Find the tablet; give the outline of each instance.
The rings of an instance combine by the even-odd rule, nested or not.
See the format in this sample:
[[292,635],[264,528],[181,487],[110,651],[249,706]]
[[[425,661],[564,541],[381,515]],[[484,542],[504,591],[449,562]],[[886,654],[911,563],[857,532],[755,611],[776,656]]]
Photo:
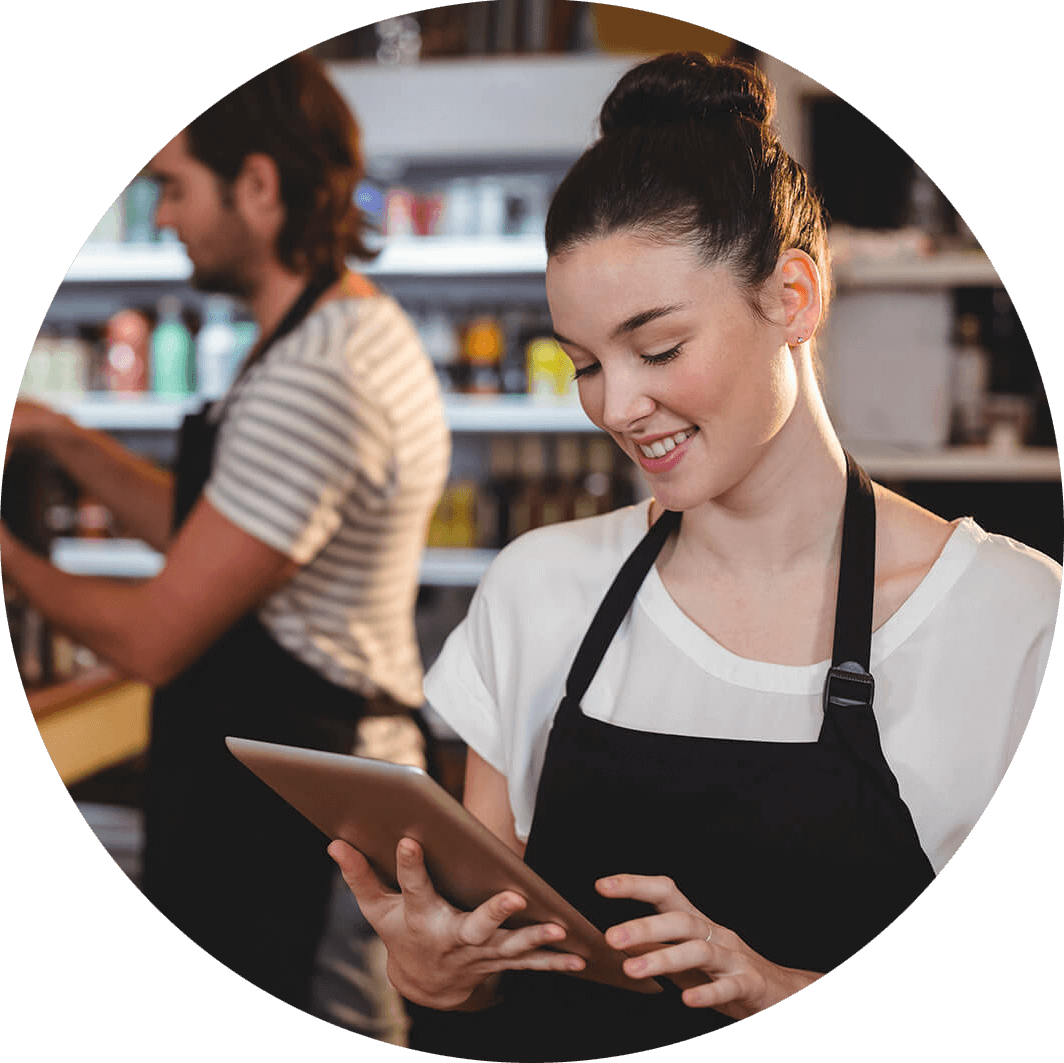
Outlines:
[[583,957],[586,967],[573,975],[646,994],[662,992],[656,981],[630,979],[621,969],[625,954],[608,946],[602,933],[420,768],[362,757],[312,750],[228,736],[226,746],[248,768],[331,839],[343,839],[361,852],[385,882],[396,888],[395,851],[400,838],[411,837],[422,846],[427,870],[438,893],[456,907],[469,912],[500,891],[512,890],[526,898],[527,907],[505,922],[508,927],[550,922],[564,927],[568,936],[555,948]]

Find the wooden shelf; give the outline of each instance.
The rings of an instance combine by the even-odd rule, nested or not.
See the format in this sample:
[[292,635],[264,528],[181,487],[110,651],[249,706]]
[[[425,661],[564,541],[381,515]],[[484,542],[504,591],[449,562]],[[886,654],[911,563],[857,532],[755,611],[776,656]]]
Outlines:
[[147,748],[150,725],[150,688],[144,683],[125,679],[112,669],[102,666],[68,682],[27,692],[27,698],[47,750],[63,782],[71,785],[139,754]]

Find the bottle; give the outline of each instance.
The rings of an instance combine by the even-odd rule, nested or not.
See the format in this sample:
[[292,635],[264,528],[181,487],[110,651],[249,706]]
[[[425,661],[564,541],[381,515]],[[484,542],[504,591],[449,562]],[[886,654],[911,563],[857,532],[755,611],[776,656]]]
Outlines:
[[953,440],[961,444],[977,444],[985,441],[987,429],[987,396],[991,364],[990,355],[980,342],[980,326],[978,317],[970,312],[960,316],[957,333],[958,341],[953,353],[952,392]]
[[559,479],[564,508],[563,520],[581,519],[599,513],[597,498],[587,490],[584,472],[582,450],[578,436],[559,436],[555,442],[556,471]]
[[460,346],[456,330],[450,318],[443,311],[430,311],[418,319],[418,330],[422,345],[436,372],[441,392],[450,393],[456,389],[455,369],[460,357]]
[[122,196],[124,219],[124,233],[126,242],[139,243],[154,243],[158,237],[154,222],[155,211],[159,196],[158,186],[154,180],[145,176],[139,176],[131,182]]
[[450,182],[445,190],[439,223],[439,229],[442,234],[453,237],[463,237],[476,235],[478,210],[473,183],[469,178],[456,178]]
[[22,610],[19,645],[14,647],[19,674],[25,687],[31,687],[41,685],[49,679],[49,655],[46,645],[47,633],[44,615],[28,604]]
[[519,487],[511,502],[509,513],[509,533],[511,538],[515,538],[541,524],[543,519],[544,479],[546,468],[546,456],[543,441],[538,436],[530,435],[522,438],[518,450]]
[[117,244],[122,242],[124,234],[123,211],[122,197],[120,197],[107,209],[90,234],[87,242],[107,244]]
[[487,548],[502,548],[512,537],[510,526],[510,510],[519,487],[516,475],[516,446],[512,436],[499,435],[491,437],[489,445],[489,473],[487,481],[482,486],[478,500],[478,545]]
[[109,538],[111,534],[112,520],[110,513],[103,504],[91,496],[83,495],[78,501],[76,513],[76,529],[77,537],[83,539],[100,539]]
[[462,340],[463,359],[467,367],[467,391],[474,394],[497,394],[501,389],[500,365],[504,346],[504,339],[501,324],[494,316],[482,314],[474,317],[467,323]]
[[35,339],[25,368],[19,391],[20,396],[28,398],[46,398],[50,384],[52,359],[58,336],[53,328],[44,325]]
[[142,312],[132,309],[124,309],[113,315],[107,323],[105,331],[103,375],[105,389],[112,392],[131,393],[144,392],[148,386],[151,333],[150,323]]
[[71,398],[81,398],[86,390],[90,371],[91,353],[89,344],[79,336],[75,326],[62,326],[53,345],[50,359],[47,391],[51,394]]
[[151,338],[151,383],[153,392],[161,396],[184,397],[193,393],[189,381],[192,349],[191,335],[181,319],[181,304],[176,296],[163,296],[158,305],[159,319]]
[[586,509],[599,514],[609,512],[616,507],[615,491],[616,479],[614,475],[612,442],[604,437],[594,437],[589,441],[587,451],[587,465],[588,471],[583,482],[583,491],[587,497],[583,504]]
[[560,345],[551,337],[539,336],[529,341],[526,347],[526,356],[528,389],[529,395],[553,398],[564,397],[574,394],[572,364]]
[[199,394],[209,401],[219,398],[228,390],[237,369],[238,337],[233,325],[233,310],[231,301],[224,296],[212,295],[206,299],[204,323],[198,332],[195,341],[196,377]]
[[555,438],[554,459],[552,466],[544,477],[539,522],[540,526],[563,522],[569,509],[568,487],[565,475],[566,454],[564,440]]
[[49,477],[42,505],[42,513],[43,527],[49,550],[56,539],[70,537],[77,534],[78,524],[78,488],[75,482],[57,468],[53,475]]
[[255,345],[259,336],[259,330],[257,325],[254,321],[246,320],[240,320],[233,323],[233,328],[235,339],[235,343],[233,355],[234,371],[234,378],[238,373],[244,361]]

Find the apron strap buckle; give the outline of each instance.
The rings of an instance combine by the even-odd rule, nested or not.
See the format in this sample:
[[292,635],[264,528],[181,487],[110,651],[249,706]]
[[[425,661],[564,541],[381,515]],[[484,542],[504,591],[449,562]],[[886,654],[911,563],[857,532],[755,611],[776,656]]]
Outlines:
[[860,665],[851,660],[829,668],[824,690],[824,705],[825,713],[830,706],[847,709],[864,707],[871,708],[874,694],[874,680],[871,674]]

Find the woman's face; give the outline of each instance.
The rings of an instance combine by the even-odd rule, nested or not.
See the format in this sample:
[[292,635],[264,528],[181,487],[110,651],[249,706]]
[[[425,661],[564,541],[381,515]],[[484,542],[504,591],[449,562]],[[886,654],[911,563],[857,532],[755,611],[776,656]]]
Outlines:
[[[687,510],[721,496],[742,480],[787,422],[798,395],[798,373],[784,326],[757,315],[727,265],[704,266],[686,243],[657,242],[629,233],[617,233],[583,242],[549,261],[546,277],[547,294],[557,338],[574,364],[581,402],[591,420],[611,435],[624,452],[640,466],[656,499],[668,509]],[[766,316],[782,320],[781,308],[765,305]]]

